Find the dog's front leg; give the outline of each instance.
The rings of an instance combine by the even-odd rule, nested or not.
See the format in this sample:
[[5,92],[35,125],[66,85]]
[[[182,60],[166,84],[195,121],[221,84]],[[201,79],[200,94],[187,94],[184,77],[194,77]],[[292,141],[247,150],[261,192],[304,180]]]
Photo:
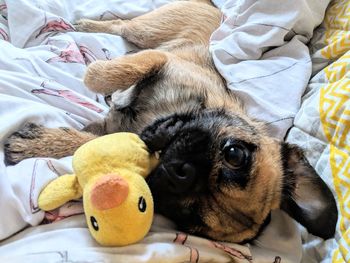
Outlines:
[[4,145],[5,157],[5,163],[8,165],[13,165],[27,158],[38,157],[43,157],[62,158],[71,155],[83,144],[97,137],[97,136],[91,133],[78,131],[72,128],[48,128],[31,123],[28,123],[21,129],[13,134],[6,140]]

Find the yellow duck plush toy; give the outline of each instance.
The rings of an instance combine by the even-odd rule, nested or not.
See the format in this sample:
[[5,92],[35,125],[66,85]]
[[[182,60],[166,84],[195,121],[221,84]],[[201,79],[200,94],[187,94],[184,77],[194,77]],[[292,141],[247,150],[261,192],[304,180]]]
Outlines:
[[149,231],[153,218],[153,199],[149,188],[144,179],[158,163],[157,158],[149,153],[145,144],[135,133],[116,133],[96,138],[81,146],[75,153],[73,157],[73,166],[74,174],[67,174],[59,177],[47,185],[40,194],[38,202],[41,209],[47,211],[57,208],[70,200],[77,199],[83,196],[83,202],[86,219],[90,232],[97,242],[105,246],[122,246],[134,243],[142,239]]

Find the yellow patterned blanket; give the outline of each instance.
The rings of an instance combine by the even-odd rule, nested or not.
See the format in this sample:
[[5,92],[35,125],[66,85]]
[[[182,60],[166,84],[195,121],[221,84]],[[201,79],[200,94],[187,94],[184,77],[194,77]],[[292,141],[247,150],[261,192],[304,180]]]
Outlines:
[[310,46],[313,63],[313,76],[303,98],[302,106],[295,120],[295,126],[291,130],[288,136],[288,141],[299,144],[306,149],[308,158],[321,176],[333,190],[337,199],[339,214],[336,237],[332,241],[322,242],[315,246],[314,239],[305,240],[304,252],[314,258],[318,258],[320,262],[350,262],[350,78],[350,0],[334,0],[330,5],[327,10],[324,22],[316,31]]

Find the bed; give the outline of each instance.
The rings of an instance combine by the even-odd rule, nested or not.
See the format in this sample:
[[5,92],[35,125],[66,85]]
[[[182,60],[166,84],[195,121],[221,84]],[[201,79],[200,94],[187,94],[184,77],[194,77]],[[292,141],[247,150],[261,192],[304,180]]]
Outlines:
[[214,241],[179,232],[173,223],[160,215],[156,215],[150,232],[140,243],[120,248],[100,247],[90,236],[84,220],[81,202],[71,202],[54,211],[44,212],[39,209],[37,203],[38,194],[47,183],[58,176],[72,171],[70,156],[61,159],[35,158],[25,160],[14,166],[6,166],[3,162],[3,144],[6,138],[26,122],[33,122],[50,127],[68,126],[80,129],[90,121],[103,118],[108,110],[102,96],[88,91],[81,82],[88,64],[98,59],[108,60],[138,50],[119,36],[98,33],[83,33],[74,31],[74,22],[81,18],[106,19],[136,17],[172,0],[108,0],[104,1],[90,0],[69,1],[65,0],[0,0],[0,205],[1,209],[0,226],[0,262],[277,262],[350,262],[350,256],[350,124],[350,83],[349,78],[350,56],[350,0],[321,1],[305,0],[284,0],[283,4],[270,0],[219,0],[213,1],[223,12],[222,24],[211,36],[210,50],[218,70],[226,80],[230,89],[243,100],[250,115],[266,122],[272,135],[303,147],[309,161],[332,190],[338,205],[339,216],[335,238],[326,241],[312,235],[281,211],[273,211],[271,222],[259,238],[248,244],[236,244]]

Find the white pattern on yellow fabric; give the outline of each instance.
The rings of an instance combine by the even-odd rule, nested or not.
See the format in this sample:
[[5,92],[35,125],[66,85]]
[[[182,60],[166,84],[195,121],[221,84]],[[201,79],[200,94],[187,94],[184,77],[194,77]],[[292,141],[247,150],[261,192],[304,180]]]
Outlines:
[[350,36],[349,32],[350,28],[350,7],[349,0],[336,0],[331,3],[327,10],[324,22],[325,30],[326,28],[324,39],[326,46],[322,49],[321,53],[325,58],[332,59],[337,59],[345,53],[350,49]]
[[340,218],[337,230],[339,234],[338,247],[334,250],[332,260],[334,262],[350,262],[350,156],[350,74],[349,70],[350,66],[350,0],[341,0],[332,2],[327,11],[324,23],[325,31],[325,46],[320,53],[327,59],[337,60],[323,70],[326,76],[327,84],[323,86],[320,92],[320,117],[324,133],[330,144],[330,163],[335,190],[337,196]]

